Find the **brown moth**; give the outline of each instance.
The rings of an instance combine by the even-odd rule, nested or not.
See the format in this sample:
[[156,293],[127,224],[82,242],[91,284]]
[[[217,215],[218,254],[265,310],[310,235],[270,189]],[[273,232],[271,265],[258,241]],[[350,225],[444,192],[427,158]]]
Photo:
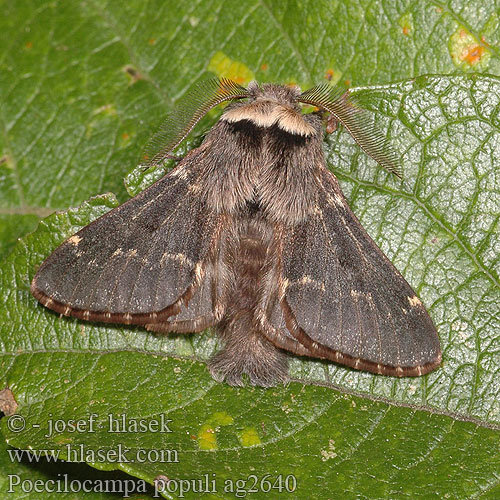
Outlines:
[[328,170],[322,149],[323,123],[318,113],[303,114],[299,103],[311,104],[331,114],[329,129],[340,121],[368,155],[397,174],[397,158],[367,123],[361,110],[347,94],[323,84],[302,93],[299,88],[253,82],[246,88],[226,79],[210,81],[194,90],[170,116],[151,144],[149,165],[163,162],[209,109],[224,101],[232,100],[199,147],[189,152],[168,174],[138,195],[93,222],[65,241],[40,267],[32,283],[31,292],[43,305],[61,314],[92,321],[141,325],[154,332],[198,332],[214,326],[225,345],[208,363],[214,379],[241,386],[245,374],[253,385],[270,386],[286,380],[288,353],[329,360],[357,369],[392,376],[420,376],[438,367],[441,360],[440,344],[434,324],[414,291],[367,234],[347,204],[336,177]]

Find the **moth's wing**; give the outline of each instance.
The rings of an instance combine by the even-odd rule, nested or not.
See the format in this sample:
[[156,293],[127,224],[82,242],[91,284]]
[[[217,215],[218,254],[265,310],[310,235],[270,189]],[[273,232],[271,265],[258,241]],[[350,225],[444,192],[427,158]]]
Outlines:
[[[440,344],[436,330],[427,312],[413,290],[367,234],[348,206],[336,179],[324,168],[318,179],[319,187],[314,213],[305,221],[277,235],[276,255],[281,257],[277,259],[276,276],[268,276],[258,316],[263,332],[278,346],[302,355],[329,359],[352,367],[377,373],[398,376],[424,375],[438,366],[441,360]],[[272,283],[279,283],[273,290]]]
[[216,322],[212,311],[223,306],[215,303],[221,299],[221,285],[217,279],[218,262],[217,245],[224,223],[206,207],[205,199],[196,192],[198,171],[190,154],[178,167],[140,194],[91,223],[66,241],[45,260],[34,277],[31,289],[34,296],[44,305],[62,314],[94,321],[149,325],[158,330],[198,331]]

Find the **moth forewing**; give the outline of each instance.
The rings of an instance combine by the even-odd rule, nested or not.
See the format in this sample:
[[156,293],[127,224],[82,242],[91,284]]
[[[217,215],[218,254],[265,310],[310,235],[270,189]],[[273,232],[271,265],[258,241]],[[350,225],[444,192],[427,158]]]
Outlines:
[[32,293],[42,304],[60,313],[87,320],[142,325],[156,332],[197,332],[214,325],[225,345],[208,364],[215,379],[239,386],[246,376],[251,384],[269,386],[287,379],[287,352],[331,360],[358,369],[394,376],[425,374],[439,365],[441,356],[437,333],[424,307],[405,280],[373,242],[349,208],[334,175],[327,169],[321,146],[323,131],[320,116],[301,113],[300,102],[311,102],[331,112],[375,159],[392,170],[395,165],[394,156],[379,139],[366,139],[358,111],[340,94],[322,86],[303,93],[296,87],[252,83],[245,89],[227,80],[209,82],[205,97],[197,89],[185,107],[171,116],[150,147],[150,163],[162,162],[208,110],[223,100],[235,100],[207,134],[201,146],[191,151],[173,170],[145,191],[86,227],[63,243],[40,267],[32,283]]
[[[183,313],[195,290],[204,290],[205,285],[199,276],[213,244],[213,237],[219,222],[216,214],[207,215],[205,204],[199,197],[191,195],[189,188],[196,175],[196,169],[190,169],[187,177],[167,175],[134,198],[96,220],[63,243],[40,267],[32,283],[32,292],[39,301],[58,312],[87,320],[142,325],[167,321],[171,315]],[[212,311],[197,300],[196,307],[189,308],[190,313],[197,318],[203,314],[206,318]],[[203,278],[209,280],[211,275],[204,271]],[[196,155],[192,155],[192,161],[196,162]],[[191,237],[185,239],[187,232]]]

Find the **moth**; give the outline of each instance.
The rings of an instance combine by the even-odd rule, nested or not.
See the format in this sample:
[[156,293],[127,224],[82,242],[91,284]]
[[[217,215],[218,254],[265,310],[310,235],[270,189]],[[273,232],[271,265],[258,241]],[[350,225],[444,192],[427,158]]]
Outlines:
[[[245,88],[228,79],[214,79],[195,88],[171,114],[150,144],[148,165],[162,164],[208,111],[224,101],[231,101],[199,147],[192,150],[165,176],[138,195],[89,224],[58,247],[41,265],[31,284],[31,293],[45,306],[61,314],[89,321],[141,325],[154,332],[199,332],[214,326],[224,345],[207,364],[214,379],[233,385],[248,383],[268,387],[287,380],[290,354],[323,359],[373,373],[400,377],[424,375],[439,366],[441,359],[439,338],[430,317],[414,291],[367,234],[348,205],[335,176],[328,170],[322,148],[324,127],[321,112],[330,114],[329,129],[341,122],[361,147],[381,165],[397,173],[398,158],[367,122],[366,115],[349,94],[324,84],[303,92],[296,86],[251,83]],[[302,104],[315,106],[320,112],[305,113]]]

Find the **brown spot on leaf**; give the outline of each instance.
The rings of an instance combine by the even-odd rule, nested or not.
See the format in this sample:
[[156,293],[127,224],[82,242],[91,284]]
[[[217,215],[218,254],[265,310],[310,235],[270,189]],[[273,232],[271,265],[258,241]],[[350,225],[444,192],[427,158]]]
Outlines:
[[14,395],[8,387],[0,391],[0,410],[7,416],[13,415],[17,411],[18,404],[14,397]]
[[155,481],[164,480],[162,481],[167,481],[167,482],[171,480],[166,476],[162,474],[161,474],[157,476],[156,476],[154,480]]
[[461,59],[465,61],[472,66],[478,63],[483,55],[485,50],[480,44],[468,47],[464,50],[462,54]]
[[264,63],[261,66],[261,70],[263,71],[267,71],[268,69],[268,64]]
[[137,69],[130,65],[126,65],[124,68],[125,73],[131,77],[133,83],[143,78],[139,71]]

